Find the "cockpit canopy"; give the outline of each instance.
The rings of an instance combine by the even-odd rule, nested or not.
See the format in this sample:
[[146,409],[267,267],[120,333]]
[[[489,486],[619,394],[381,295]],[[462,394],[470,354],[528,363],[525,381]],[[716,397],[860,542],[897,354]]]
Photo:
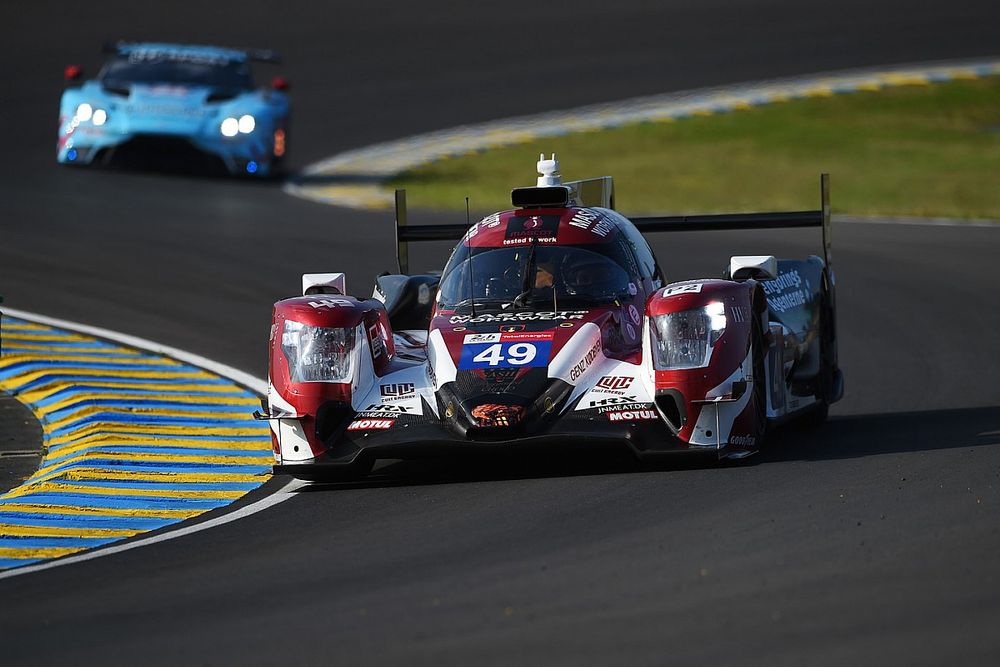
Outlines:
[[531,308],[551,310],[602,305],[629,298],[636,293],[638,281],[626,268],[632,265],[622,253],[618,244],[558,245],[544,245],[538,242],[510,247],[471,247],[461,243],[447,264],[440,285],[438,309],[461,311],[470,310],[499,311]]

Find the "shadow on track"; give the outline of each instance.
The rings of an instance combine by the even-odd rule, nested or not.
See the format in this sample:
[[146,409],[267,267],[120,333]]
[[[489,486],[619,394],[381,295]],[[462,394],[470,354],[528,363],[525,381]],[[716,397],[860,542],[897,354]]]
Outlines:
[[301,493],[355,489],[600,475],[703,470],[715,467],[742,467],[789,461],[820,461],[920,451],[1000,445],[1000,408],[990,407],[907,413],[896,413],[835,417],[819,427],[791,424],[772,434],[764,450],[757,456],[736,463],[718,462],[713,457],[695,458],[685,457],[654,464],[637,462],[629,453],[616,450],[578,453],[546,453],[536,456],[521,456],[381,462],[367,478],[353,482],[315,482],[299,489]]
[[1000,445],[1000,407],[985,407],[930,411],[849,416],[832,418],[817,429],[790,424],[787,428],[775,432],[757,459],[757,463],[797,460],[831,460],[910,452]]

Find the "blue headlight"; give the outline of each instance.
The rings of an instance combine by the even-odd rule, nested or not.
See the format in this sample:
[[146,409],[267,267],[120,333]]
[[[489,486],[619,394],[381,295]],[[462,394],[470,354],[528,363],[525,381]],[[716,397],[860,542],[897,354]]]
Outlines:
[[66,154],[66,159],[70,161],[74,161],[78,155],[76,148],[71,148]]
[[251,174],[258,172],[258,164],[254,161],[249,161],[246,166],[246,171]]

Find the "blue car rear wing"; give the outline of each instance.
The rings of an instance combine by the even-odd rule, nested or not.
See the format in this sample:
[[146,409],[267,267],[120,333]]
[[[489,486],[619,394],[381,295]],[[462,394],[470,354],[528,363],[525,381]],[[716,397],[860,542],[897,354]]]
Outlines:
[[202,45],[178,44],[166,44],[121,40],[103,42],[102,52],[112,54],[126,54],[129,50],[147,47],[167,47],[181,50],[186,49],[211,51],[218,56],[224,56],[228,55],[235,56],[234,60],[246,60],[274,64],[281,64],[281,55],[273,49],[247,48],[232,48]]

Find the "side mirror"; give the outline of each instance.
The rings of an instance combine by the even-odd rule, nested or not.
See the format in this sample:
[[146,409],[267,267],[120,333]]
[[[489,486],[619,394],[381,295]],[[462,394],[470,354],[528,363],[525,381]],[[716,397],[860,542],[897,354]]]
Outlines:
[[281,91],[286,91],[290,89],[290,84],[288,80],[282,76],[275,76],[271,82],[271,86],[274,90]]
[[775,256],[734,256],[730,258],[729,275],[732,280],[739,281],[751,278],[765,281],[774,280],[778,275],[777,262]]
[[83,75],[83,68],[78,65],[72,64],[64,67],[64,79],[68,82],[78,81]]

